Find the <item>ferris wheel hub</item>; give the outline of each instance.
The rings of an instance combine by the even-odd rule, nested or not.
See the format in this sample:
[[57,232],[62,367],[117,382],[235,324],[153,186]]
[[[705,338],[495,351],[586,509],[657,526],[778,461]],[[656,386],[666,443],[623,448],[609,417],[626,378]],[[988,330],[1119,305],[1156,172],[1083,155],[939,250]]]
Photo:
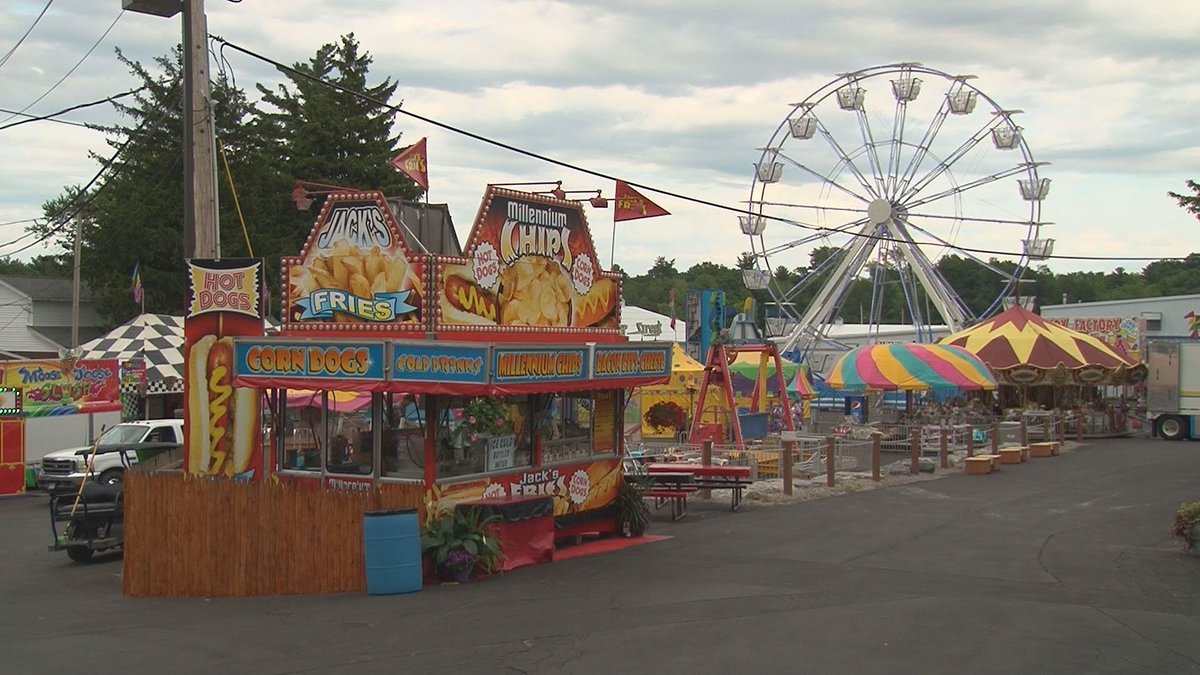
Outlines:
[[871,223],[877,225],[885,223],[892,219],[894,212],[892,203],[885,199],[879,198],[870,202],[867,208],[867,214]]

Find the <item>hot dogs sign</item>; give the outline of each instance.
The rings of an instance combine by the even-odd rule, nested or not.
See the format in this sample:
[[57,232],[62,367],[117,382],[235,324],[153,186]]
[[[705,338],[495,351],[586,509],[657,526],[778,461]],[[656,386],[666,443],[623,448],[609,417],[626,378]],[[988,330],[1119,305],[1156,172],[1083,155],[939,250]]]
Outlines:
[[380,193],[339,193],[328,197],[300,256],[283,259],[283,272],[286,288],[284,311],[287,328],[294,331],[424,331],[425,258],[413,255],[407,246],[392,212]]
[[620,276],[601,270],[581,207],[575,203],[489,186],[462,257],[437,257],[435,277],[437,284],[434,319],[437,329],[451,331],[495,330],[531,332],[618,332],[619,326]]

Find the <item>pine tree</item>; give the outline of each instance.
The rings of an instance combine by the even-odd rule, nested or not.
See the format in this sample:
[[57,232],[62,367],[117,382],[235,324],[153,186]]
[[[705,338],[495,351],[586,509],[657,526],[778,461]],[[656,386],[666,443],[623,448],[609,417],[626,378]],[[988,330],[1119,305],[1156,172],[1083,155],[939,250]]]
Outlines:
[[272,89],[257,84],[263,102],[276,110],[259,112],[257,122],[279,141],[277,153],[281,173],[301,180],[353,188],[382,190],[386,195],[414,198],[420,194],[420,188],[389,165],[389,161],[398,151],[399,135],[391,134],[396,113],[389,105],[398,85],[388,77],[378,84],[368,85],[369,68],[373,60],[369,53],[361,52],[354,34],[342,35],[337,44],[324,44],[307,63],[295,63],[292,68],[297,72],[280,69],[288,81]]

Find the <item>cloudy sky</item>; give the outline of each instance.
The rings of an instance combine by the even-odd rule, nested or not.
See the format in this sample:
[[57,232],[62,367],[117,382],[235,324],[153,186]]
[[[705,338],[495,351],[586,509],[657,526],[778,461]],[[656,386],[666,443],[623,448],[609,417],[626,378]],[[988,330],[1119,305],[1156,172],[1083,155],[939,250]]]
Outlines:
[[[1038,3],[980,3],[970,0],[896,2],[779,0],[460,1],[437,2],[208,0],[209,32],[284,63],[306,60],[319,46],[351,30],[374,57],[373,75],[395,79],[405,110],[548,157],[655,189],[739,208],[750,198],[755,161],[793,108],[845,72],[908,61],[952,75],[974,75],[968,82],[1002,109],[1024,111],[1014,118],[1042,176],[1053,180],[1041,210],[1041,236],[1055,238],[1061,255],[1159,257],[1200,251],[1200,226],[1165,193],[1185,190],[1185,179],[1200,179],[1200,15],[1168,0],[1048,0]],[[0,108],[40,115],[128,90],[137,84],[112,55],[116,45],[140,61],[165,53],[179,38],[180,20],[120,12],[121,0],[56,0],[17,50],[4,59],[46,4],[44,0],[7,0],[0,11]],[[448,203],[460,233],[465,236],[487,182],[562,180],[567,189],[612,191],[612,182],[522,156],[403,116],[397,122],[407,141],[429,137],[431,201]],[[0,131],[0,224],[38,217],[42,203],[97,172],[88,150],[106,152],[100,133],[44,120]],[[675,259],[680,270],[707,259],[730,266],[749,245],[733,213],[647,190],[673,216],[621,223],[616,234],[616,261],[632,273],[644,272],[659,254]],[[982,221],[1028,218],[1014,177],[1005,177],[945,213],[976,220],[941,219],[944,229],[930,235],[988,251],[1019,251],[1026,230]],[[805,146],[787,138],[784,178],[761,194],[762,200],[832,206],[841,202],[798,166],[816,167],[833,182],[852,184],[849,173],[829,160],[830,144],[817,139]],[[897,110],[885,77],[863,83],[873,140],[891,139]],[[846,155],[863,164],[861,126],[826,99],[815,110]],[[918,141],[952,82],[924,74],[925,90],[906,117],[906,143]],[[950,168],[960,186],[1020,161],[1010,154],[999,160],[989,140]],[[938,143],[952,150],[989,122],[993,108],[985,101],[970,120],[951,119],[939,130]],[[277,80],[270,65],[227,51],[239,84]],[[598,249],[606,262],[613,229],[610,211],[588,210]],[[1145,261],[1053,260],[1054,270],[1141,268]],[[80,122],[112,121],[112,108],[97,107],[66,114],[61,119]],[[854,218],[836,211],[815,211],[805,222],[838,227]],[[772,256],[771,266],[807,264],[805,246]],[[110,32],[63,83],[47,93],[117,19]],[[0,244],[22,235],[24,223],[0,225]],[[770,232],[782,241],[804,235],[781,225]],[[25,242],[0,248],[9,254]]]

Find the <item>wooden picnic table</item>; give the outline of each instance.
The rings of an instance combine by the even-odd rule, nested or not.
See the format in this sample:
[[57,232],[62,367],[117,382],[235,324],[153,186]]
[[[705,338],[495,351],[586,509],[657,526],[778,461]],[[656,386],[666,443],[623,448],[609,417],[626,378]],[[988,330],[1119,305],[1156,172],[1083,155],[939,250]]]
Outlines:
[[647,476],[657,483],[659,477],[685,475],[692,479],[685,482],[688,487],[711,490],[716,489],[731,490],[731,510],[737,511],[740,507],[744,490],[751,484],[749,466],[716,465],[708,465],[685,463],[654,463],[646,465]]

